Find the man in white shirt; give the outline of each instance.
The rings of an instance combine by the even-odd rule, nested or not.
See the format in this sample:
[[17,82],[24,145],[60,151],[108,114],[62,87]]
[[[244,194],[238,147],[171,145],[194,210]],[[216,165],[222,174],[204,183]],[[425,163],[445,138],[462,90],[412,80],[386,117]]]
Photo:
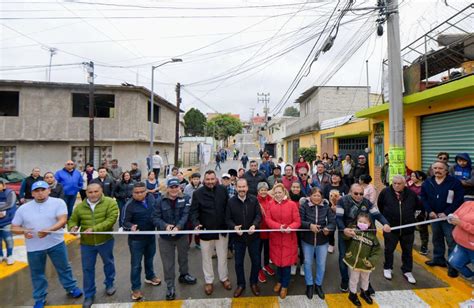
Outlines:
[[12,222],[12,231],[17,234],[24,234],[28,261],[31,275],[33,290],[33,297],[35,301],[34,308],[40,308],[44,307],[46,300],[48,283],[45,274],[46,260],[46,256],[49,256],[63,286],[69,296],[75,298],[81,297],[83,293],[78,287],[68,260],[68,256],[63,234],[59,233],[49,233],[56,231],[61,231],[66,223],[68,213],[66,204],[62,199],[49,197],[50,191],[49,185],[43,181],[38,181],[32,184],[32,196],[35,199],[21,206],[17,211]]
[[158,151],[156,151],[152,158],[152,169],[155,174],[155,177],[158,178],[160,174],[160,171],[163,166],[163,160],[159,154],[161,153]]

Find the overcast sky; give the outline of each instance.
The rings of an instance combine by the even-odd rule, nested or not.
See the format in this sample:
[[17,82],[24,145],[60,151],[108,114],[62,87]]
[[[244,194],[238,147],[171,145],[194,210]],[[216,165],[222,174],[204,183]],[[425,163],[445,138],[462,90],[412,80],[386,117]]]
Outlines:
[[[246,120],[254,107],[256,113],[262,113],[262,105],[257,105],[257,92],[270,93],[270,109],[272,114],[281,108],[275,108],[282,99],[323,29],[331,29],[347,1],[323,0],[253,0],[197,1],[139,0],[133,1],[113,0],[47,1],[0,0],[0,79],[9,79],[46,81],[50,55],[49,49],[55,48],[56,52],[52,59],[51,81],[87,83],[83,61],[94,61],[97,84],[118,84],[125,82],[150,87],[151,65],[158,65],[173,57],[182,58],[184,62],[167,64],[155,71],[155,92],[175,103],[174,85],[178,82],[184,85],[182,93],[184,110],[195,106],[205,113],[213,111],[238,113]],[[372,11],[352,11],[344,15],[333,47],[318,58],[289,98],[285,107],[292,106],[295,99],[306,89],[314,85],[366,85],[365,60],[369,60],[369,78],[372,92],[381,92],[381,59],[386,57],[386,35],[379,37],[375,34],[377,13]],[[460,0],[401,0],[400,11],[401,43],[402,47],[473,2]],[[355,1],[355,8],[374,6],[377,0],[364,1]],[[314,50],[320,49],[328,34],[324,31]],[[334,70],[341,65],[339,71],[334,74]]]

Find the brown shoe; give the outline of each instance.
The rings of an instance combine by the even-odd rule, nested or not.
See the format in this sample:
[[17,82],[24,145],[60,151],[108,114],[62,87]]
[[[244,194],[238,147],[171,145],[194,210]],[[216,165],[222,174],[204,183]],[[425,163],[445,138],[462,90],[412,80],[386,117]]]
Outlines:
[[206,295],[211,295],[213,292],[213,284],[205,284],[204,289]]
[[131,296],[132,300],[137,301],[138,301],[142,299],[143,299],[143,292],[142,294],[141,290],[133,290]]
[[280,294],[279,295],[281,299],[285,299],[287,295],[288,289],[286,288],[281,288]]
[[223,286],[226,290],[231,290],[232,288],[231,284],[229,280],[229,279],[226,280],[221,282]]
[[273,290],[275,293],[279,293],[281,289],[281,283],[276,283],[273,289]]
[[259,296],[260,294],[260,289],[258,285],[257,284],[253,284],[252,286],[251,284],[251,289],[252,293],[256,296]]
[[244,288],[243,288],[239,286],[238,286],[235,291],[234,293],[234,297],[240,297],[244,290]]

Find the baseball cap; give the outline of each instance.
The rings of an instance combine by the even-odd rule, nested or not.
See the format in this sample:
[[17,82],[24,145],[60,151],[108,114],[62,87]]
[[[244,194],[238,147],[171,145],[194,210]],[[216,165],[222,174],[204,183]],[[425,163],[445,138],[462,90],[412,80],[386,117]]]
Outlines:
[[168,179],[167,182],[167,187],[178,186],[180,185],[180,182],[178,178],[173,177],[173,178]]
[[44,181],[36,181],[38,182],[33,183],[31,190],[33,191],[39,188],[48,189],[49,187],[49,185]]
[[273,168],[273,170],[277,169],[281,170],[281,166],[277,165],[276,164]]
[[366,158],[364,154],[363,156],[362,154],[358,156],[359,160],[361,158]]
[[196,172],[192,174],[190,178],[201,178],[201,174],[197,172]]
[[223,178],[229,178],[230,179],[231,178],[230,174],[226,173],[225,173],[220,177]]

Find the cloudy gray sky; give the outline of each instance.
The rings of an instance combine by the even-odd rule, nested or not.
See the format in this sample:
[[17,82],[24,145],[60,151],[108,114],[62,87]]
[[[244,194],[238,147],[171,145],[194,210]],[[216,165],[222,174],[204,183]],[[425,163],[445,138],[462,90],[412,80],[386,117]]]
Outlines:
[[[281,102],[287,101],[285,107],[293,105],[294,100],[307,88],[314,85],[366,85],[365,60],[369,60],[369,80],[373,92],[381,92],[381,61],[386,55],[386,36],[380,37],[375,34],[377,11],[349,11],[342,17],[334,46],[303,72],[305,76],[289,97],[285,95],[313,46],[319,50],[340,16],[347,1],[323,0],[252,0],[198,1],[140,0],[132,1],[116,0],[42,1],[0,0],[0,79],[46,80],[51,48],[56,48],[50,80],[58,82],[86,82],[86,72],[81,62],[95,61],[96,84],[118,84],[125,82],[150,87],[151,65],[157,65],[173,57],[183,58],[183,62],[168,64],[155,71],[155,88],[157,93],[171,101],[175,102],[174,85],[177,81],[183,84],[183,108],[197,107],[204,112],[212,111],[240,113],[243,118],[249,118],[252,108],[261,113],[263,105],[257,105],[257,92],[270,93],[270,109],[272,113],[280,111]],[[400,0],[401,43],[402,47],[471,3],[463,0]],[[377,0],[364,1],[355,1],[354,8],[374,6]]]

